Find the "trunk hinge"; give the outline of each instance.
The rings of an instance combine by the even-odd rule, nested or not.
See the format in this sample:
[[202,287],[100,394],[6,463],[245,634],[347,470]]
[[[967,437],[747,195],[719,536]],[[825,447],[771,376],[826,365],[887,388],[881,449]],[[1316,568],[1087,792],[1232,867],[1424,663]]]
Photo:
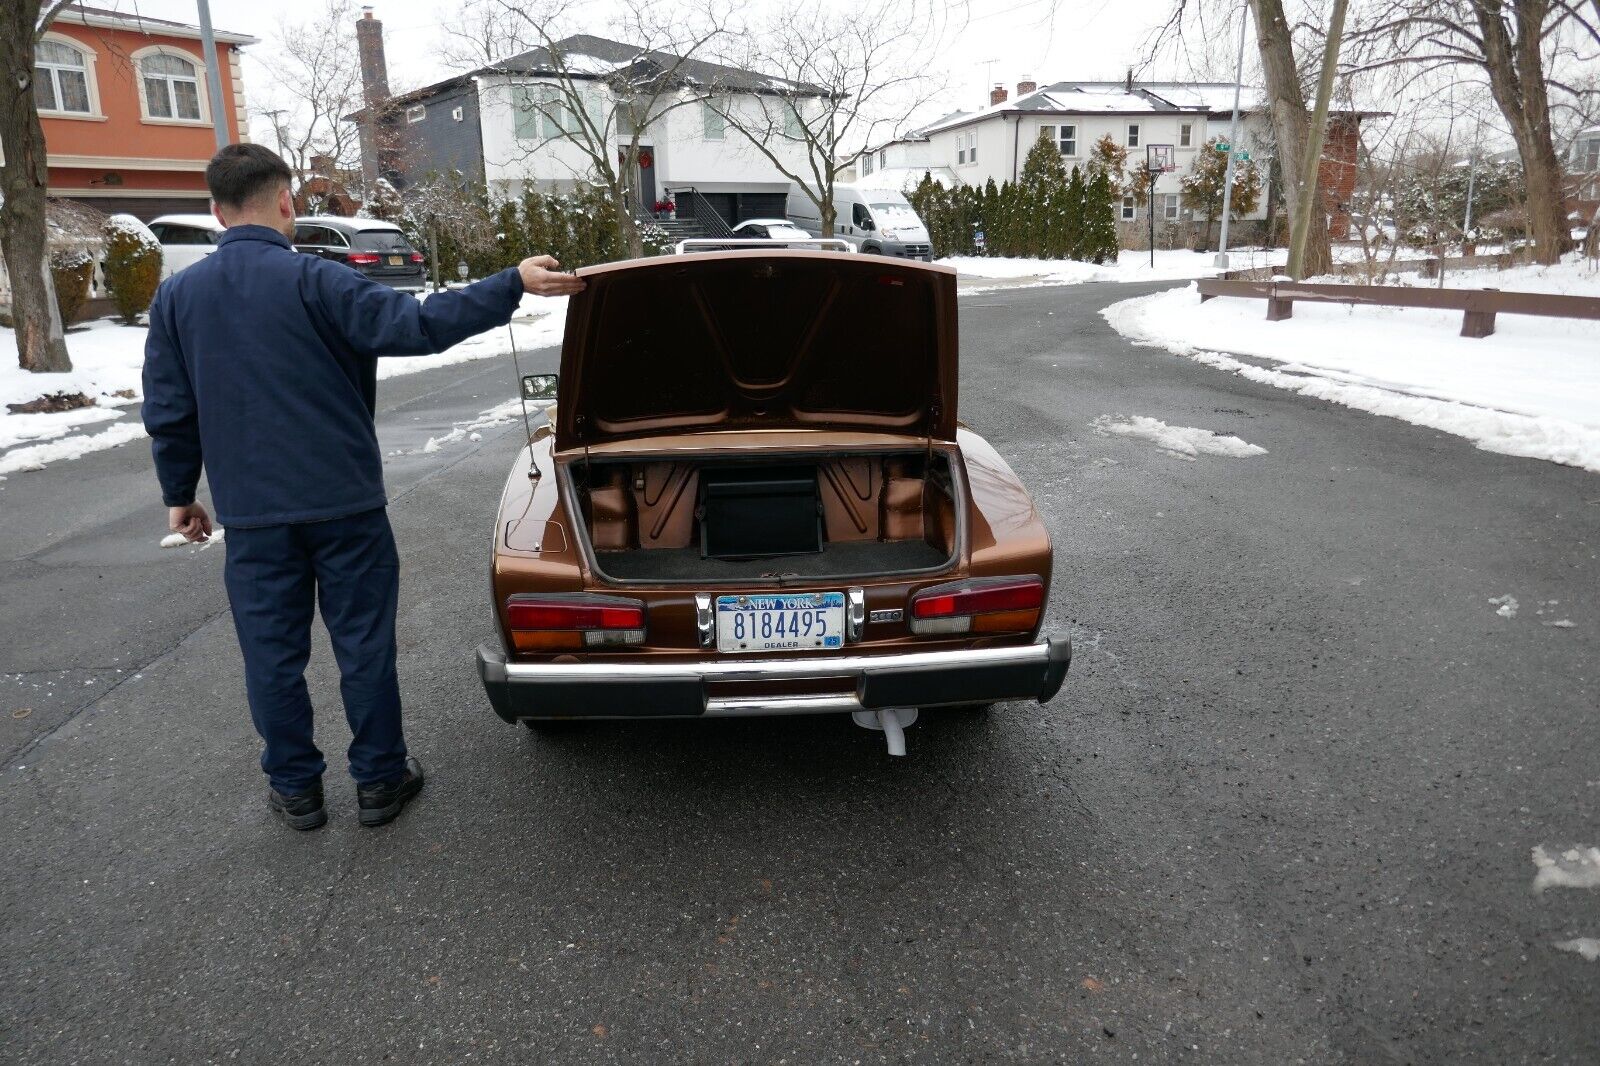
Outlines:
[[938,424],[941,414],[940,405],[936,402],[929,407],[929,422],[925,436],[926,454],[926,464],[924,472],[924,478],[932,467],[933,451],[933,437],[932,430],[933,426]]

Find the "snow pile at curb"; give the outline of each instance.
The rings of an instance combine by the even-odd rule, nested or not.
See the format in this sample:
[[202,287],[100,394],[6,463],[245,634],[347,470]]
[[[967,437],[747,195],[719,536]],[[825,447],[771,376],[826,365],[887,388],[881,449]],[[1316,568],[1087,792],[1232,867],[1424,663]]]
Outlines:
[[379,359],[377,379],[383,380],[476,360],[509,355],[513,342],[519,352],[561,344],[566,319],[567,297],[539,297],[525,293],[521,306],[508,327],[499,327],[461,342],[440,355],[396,357]]
[[[1263,384],[1465,437],[1484,450],[1560,463],[1600,472],[1600,348],[1594,344],[1592,326],[1579,320],[1500,316],[1495,335],[1484,339],[1460,338],[1460,312],[1312,304],[1298,304],[1290,321],[1266,322],[1263,301],[1221,298],[1202,304],[1193,285],[1113,304],[1100,313],[1113,328],[1136,343],[1161,348]],[[1600,283],[1569,270],[1539,279],[1544,291],[1600,292]],[[1242,355],[1278,361],[1279,367],[1263,367],[1235,357]],[[1516,271],[1491,276],[1510,287]]]
[[[69,333],[65,339],[75,369],[63,374],[36,374],[20,369],[14,361],[0,363],[0,451],[0,474],[41,469],[47,464],[122,445],[146,435],[141,425],[122,421],[96,434],[67,436],[80,427],[120,417],[117,408],[137,404],[142,398],[142,370],[147,328],[126,326],[99,319]],[[560,344],[564,330],[567,299],[526,295],[509,329],[501,327],[460,343],[443,354],[379,359],[377,377],[384,380],[475,360],[509,355],[513,341],[520,352]],[[96,401],[96,406],[52,413],[16,414],[5,412],[4,404],[21,403],[54,393],[82,393]],[[14,331],[0,327],[0,353],[15,353]],[[50,442],[17,447],[31,441]]]
[[[1197,253],[1186,249],[1166,250],[1157,249],[1152,269],[1148,251],[1122,250],[1116,262],[1099,265],[1073,260],[1056,260],[1010,257],[979,257],[957,256],[937,260],[938,264],[955,268],[962,277],[1021,283],[1000,285],[963,287],[962,293],[986,292],[995,289],[1100,282],[1129,282],[1190,279],[1214,276],[1223,271],[1214,265],[1214,253]],[[1231,252],[1230,269],[1241,269],[1283,262],[1285,253],[1281,249],[1268,252]]]
[[119,446],[146,436],[143,424],[135,422],[122,422],[94,435],[70,437],[43,444],[17,448],[0,456],[0,476],[14,472],[40,470],[51,462],[62,460],[75,460],[85,454]]
[[1096,433],[1103,436],[1114,435],[1149,441],[1175,457],[1192,461],[1201,453],[1238,458],[1267,454],[1265,448],[1246,442],[1236,436],[1223,436],[1200,428],[1173,426],[1148,416],[1135,416],[1125,421],[1115,422],[1108,416],[1101,416],[1093,421],[1092,425]]

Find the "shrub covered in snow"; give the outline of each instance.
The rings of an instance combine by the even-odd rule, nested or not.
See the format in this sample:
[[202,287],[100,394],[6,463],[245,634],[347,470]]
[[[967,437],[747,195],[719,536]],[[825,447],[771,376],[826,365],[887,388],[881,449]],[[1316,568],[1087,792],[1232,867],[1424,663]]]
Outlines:
[[56,301],[63,327],[70,325],[76,320],[89,296],[89,286],[94,268],[94,261],[86,252],[76,249],[62,249],[53,253],[50,262]]
[[148,310],[160,280],[162,257],[160,244],[145,225],[129,215],[114,215],[108,220],[105,230],[106,248],[105,272],[106,284],[124,322],[133,325],[138,315]]

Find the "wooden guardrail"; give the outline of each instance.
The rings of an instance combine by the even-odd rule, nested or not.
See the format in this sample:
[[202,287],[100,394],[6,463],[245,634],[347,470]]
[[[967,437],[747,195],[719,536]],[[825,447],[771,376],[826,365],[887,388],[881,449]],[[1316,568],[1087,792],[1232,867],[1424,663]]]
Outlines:
[[1480,338],[1493,334],[1498,313],[1600,320],[1600,298],[1543,293],[1509,292],[1491,288],[1468,290],[1464,289],[1245,281],[1204,278],[1197,283],[1202,303],[1218,296],[1267,300],[1267,320],[1278,321],[1291,318],[1295,302],[1310,302],[1458,310],[1464,312],[1460,336]]
[[[1432,257],[1368,261],[1360,260],[1334,263],[1327,273],[1338,276],[1376,276],[1415,272],[1425,278],[1437,278],[1441,269],[1448,271],[1493,269],[1503,270],[1527,261],[1527,252],[1488,253],[1466,256]],[[1267,281],[1284,270],[1281,264],[1250,267],[1224,272],[1218,276],[1226,280]]]

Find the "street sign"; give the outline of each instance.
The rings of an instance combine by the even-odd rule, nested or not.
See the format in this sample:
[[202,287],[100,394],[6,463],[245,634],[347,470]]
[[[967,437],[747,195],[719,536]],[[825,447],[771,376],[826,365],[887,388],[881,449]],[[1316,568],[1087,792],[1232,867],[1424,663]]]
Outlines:
[[1231,146],[1230,142],[1218,141],[1215,145],[1215,150],[1221,153],[1226,153],[1230,150]]
[[1242,162],[1250,162],[1251,157],[1248,151],[1244,150],[1239,150],[1236,154],[1238,159]]

